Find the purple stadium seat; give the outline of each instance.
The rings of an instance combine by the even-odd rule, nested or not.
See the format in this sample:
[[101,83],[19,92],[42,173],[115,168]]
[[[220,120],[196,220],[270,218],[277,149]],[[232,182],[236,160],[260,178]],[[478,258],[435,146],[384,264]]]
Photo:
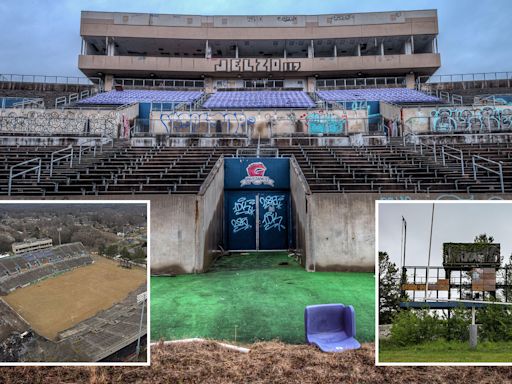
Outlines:
[[204,108],[213,109],[243,109],[266,108],[312,108],[316,105],[306,92],[300,91],[220,91],[215,93],[203,104]]
[[115,105],[123,105],[138,102],[174,103],[191,103],[200,98],[204,93],[200,91],[173,91],[151,90],[125,90],[121,91],[113,90],[108,92],[100,93],[91,97],[79,101],[78,104]]
[[438,103],[443,102],[439,99],[413,89],[403,88],[377,88],[373,89],[368,89],[339,90],[325,91],[318,91],[317,94],[319,98],[326,101],[339,102],[362,101],[382,101],[400,104],[401,103]]
[[314,305],[306,307],[304,316],[305,320],[305,326],[306,340],[308,344],[314,344],[324,352],[340,352],[351,349],[356,349],[360,348],[360,344],[355,338],[356,333],[355,316],[355,312],[352,306],[345,306],[342,304],[325,304],[321,305]]

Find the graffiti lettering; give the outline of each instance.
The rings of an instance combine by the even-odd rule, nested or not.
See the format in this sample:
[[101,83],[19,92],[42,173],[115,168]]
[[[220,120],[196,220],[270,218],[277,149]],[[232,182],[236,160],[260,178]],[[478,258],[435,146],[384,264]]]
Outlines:
[[281,209],[283,205],[284,197],[286,196],[282,195],[270,195],[265,197],[261,196],[260,199],[260,203],[263,207],[265,209],[269,209],[267,208],[272,207],[275,209]]
[[258,72],[265,71],[270,72],[274,71],[285,72],[295,72],[300,70],[301,66],[301,62],[297,61],[291,61],[280,59],[265,59],[250,58],[246,59],[220,59],[214,66],[214,72]]
[[249,215],[254,215],[256,202],[255,199],[247,199],[244,197],[240,197],[235,203],[233,209],[233,211],[235,215],[240,215],[244,214]]
[[282,229],[285,229],[285,227],[282,223],[283,217],[278,215],[277,211],[270,210],[269,211],[265,213],[262,223],[265,231],[275,228],[279,231]]
[[466,132],[486,132],[500,130],[512,129],[512,109],[504,107],[496,107],[486,106],[479,108],[468,108],[464,109],[454,108],[441,108],[431,112],[431,117],[432,131],[437,132],[453,132],[457,131]]
[[233,229],[233,233],[237,233],[240,231],[244,231],[249,229],[253,227],[249,224],[247,217],[241,217],[243,218],[238,218],[231,220],[231,222]]
[[191,133],[198,132],[203,125],[209,133],[217,129],[217,122],[220,121],[222,129],[224,133],[243,133],[247,129],[251,129],[254,125],[256,121],[254,117],[247,117],[243,112],[229,112],[225,113],[219,112],[176,112],[172,113],[162,113],[160,116],[160,121],[165,130],[168,134],[172,133],[187,132]]

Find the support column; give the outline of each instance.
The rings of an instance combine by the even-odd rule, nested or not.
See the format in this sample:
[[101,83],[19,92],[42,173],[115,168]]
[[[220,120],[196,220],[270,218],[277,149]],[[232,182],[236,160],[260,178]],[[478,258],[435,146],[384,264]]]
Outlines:
[[333,56],[336,57],[337,57],[337,47],[335,43],[333,50]]
[[106,37],[106,50],[107,56],[115,56],[115,43],[112,37]]
[[380,55],[383,56],[385,55],[384,47],[384,43],[382,41],[380,44]]
[[410,73],[406,75],[406,87],[410,89],[414,89],[415,87],[415,75],[414,73]]
[[313,40],[311,40],[310,45],[308,47],[308,58],[314,58],[314,44]]
[[356,54],[357,56],[361,56],[361,46],[358,42],[356,50]]
[[209,45],[209,41],[207,40],[206,39],[205,46],[205,58],[207,59],[211,59],[211,49]]
[[111,91],[113,88],[113,82],[114,78],[113,75],[105,75],[104,84],[104,90],[107,91]]
[[285,58],[287,58],[287,54],[286,47],[283,52],[283,58],[287,59]]
[[410,38],[409,40],[405,42],[404,50],[405,50],[404,54],[408,55],[412,54],[412,44]]
[[238,59],[239,57],[239,49],[237,44],[235,47],[235,58]]

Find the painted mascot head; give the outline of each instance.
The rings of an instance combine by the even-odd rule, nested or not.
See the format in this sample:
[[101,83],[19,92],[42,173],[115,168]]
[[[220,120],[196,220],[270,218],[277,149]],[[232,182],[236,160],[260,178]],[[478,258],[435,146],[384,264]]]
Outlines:
[[256,162],[249,164],[246,169],[248,176],[255,177],[259,177],[264,176],[267,168],[265,166],[262,162]]

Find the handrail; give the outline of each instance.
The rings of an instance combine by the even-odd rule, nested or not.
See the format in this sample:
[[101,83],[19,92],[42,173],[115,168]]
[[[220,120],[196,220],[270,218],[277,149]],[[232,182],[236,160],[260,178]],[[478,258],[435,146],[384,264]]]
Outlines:
[[424,143],[420,141],[419,145],[420,147],[420,154],[423,155],[423,147],[425,147],[429,149],[432,149],[434,156],[434,160],[437,164],[437,156],[436,143],[437,142],[433,141],[433,145],[430,145],[426,143]]
[[[79,154],[78,163],[81,164],[81,162],[82,154],[86,152],[88,150],[93,150],[93,154],[95,158],[96,156],[96,139],[91,139],[84,142],[81,142],[79,145]],[[84,148],[83,148],[86,144],[90,144]]]
[[[475,181],[477,180],[476,169],[477,168],[481,168],[489,172],[491,172],[497,174],[500,178],[501,189],[502,193],[505,193],[504,182],[503,173],[502,162],[497,162],[493,160],[477,155],[473,155],[472,157],[473,175]],[[475,159],[478,159],[486,161],[490,163],[498,165],[498,171],[488,168],[482,165],[476,163]]]
[[[443,166],[446,166],[446,163],[445,156],[451,157],[461,161],[461,172],[463,176],[465,175],[464,168],[464,158],[463,151],[460,149],[455,148],[447,145],[442,145],[441,149],[443,164]],[[448,149],[453,150],[460,153],[460,157],[457,156],[446,152],[445,148]]]
[[79,85],[93,85],[97,84],[101,86],[102,84],[102,79],[98,77],[70,76],[39,75],[13,74],[0,74],[0,82],[12,82],[33,83],[54,84]]
[[[10,167],[9,177],[8,184],[8,196],[11,196],[12,184],[12,179],[18,176],[20,176],[30,172],[34,170],[37,170],[37,180],[38,184],[40,182],[41,170],[41,166],[42,160],[38,157],[39,158],[34,158],[14,165]],[[26,170],[19,172],[13,175],[13,172],[14,168],[27,164],[28,164],[32,162],[38,162],[38,165],[35,166]]]
[[[51,153],[50,166],[50,178],[53,174],[53,166],[54,162],[58,162],[65,159],[70,158],[70,168],[72,168],[73,162],[73,147],[74,146],[70,145],[68,147],[55,151]],[[54,156],[59,153],[61,153],[70,150],[70,153],[62,156],[55,159]]]

